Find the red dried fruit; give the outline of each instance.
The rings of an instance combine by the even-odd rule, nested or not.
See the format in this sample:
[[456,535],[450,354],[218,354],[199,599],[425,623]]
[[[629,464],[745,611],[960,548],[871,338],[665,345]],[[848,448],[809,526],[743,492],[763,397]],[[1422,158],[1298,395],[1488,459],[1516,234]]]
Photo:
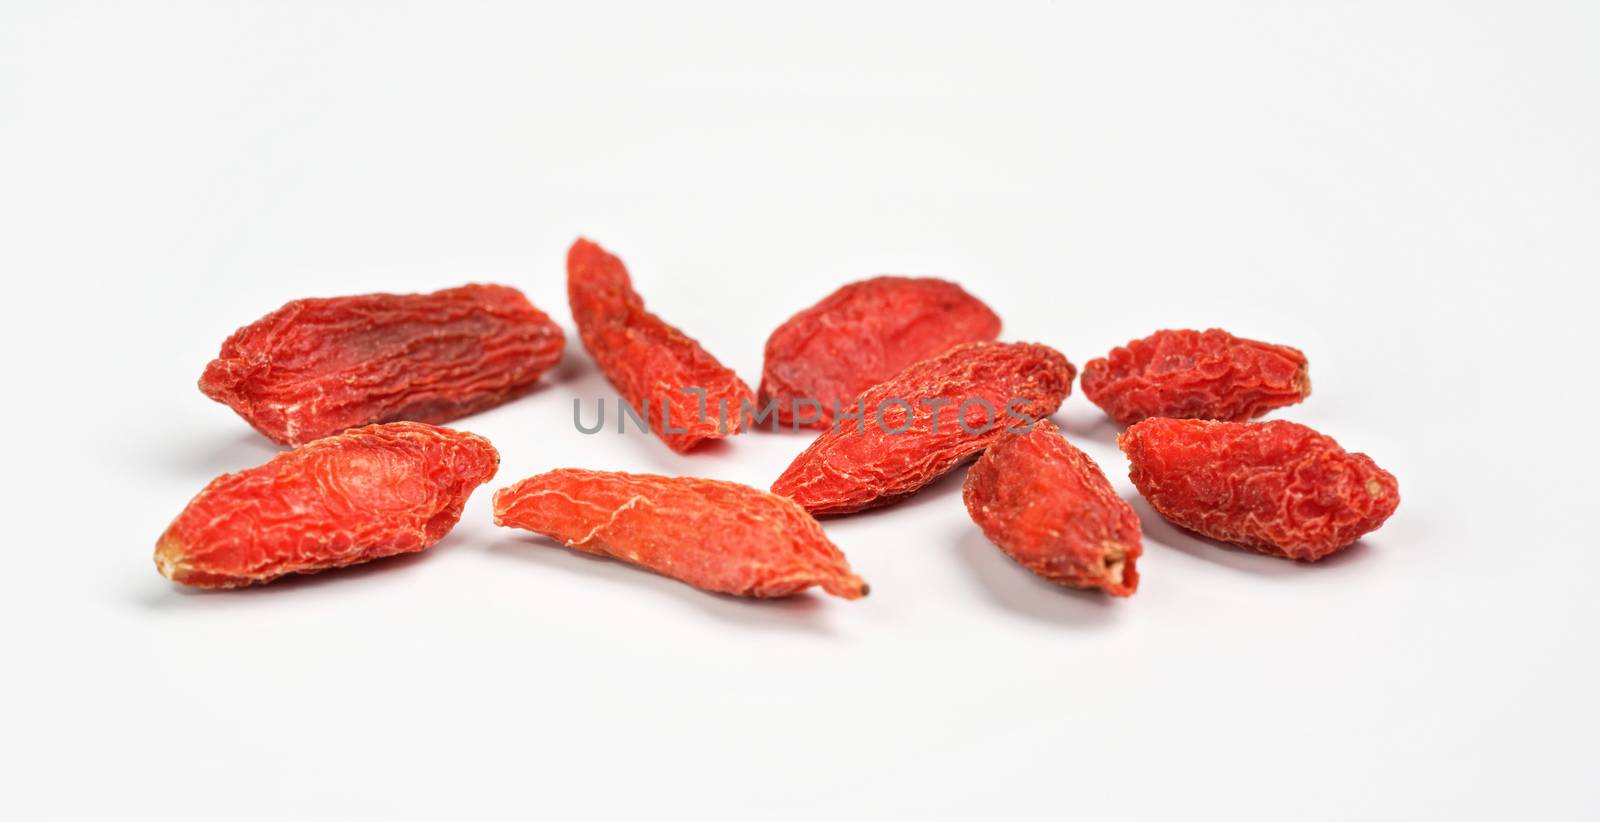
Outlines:
[[1070,391],[1075,369],[1059,352],[1040,344],[979,342],[960,345],[938,356],[913,364],[892,378],[865,391],[854,406],[861,418],[846,422],[842,417],[797,457],[772,486],[772,492],[790,497],[812,513],[846,513],[887,504],[913,493],[983,449],[1009,427],[1021,427],[1053,413]]
[[590,241],[581,238],[570,248],[567,262],[569,302],[582,343],[623,398],[642,414],[654,432],[675,451],[684,453],[703,441],[739,433],[743,408],[754,403],[752,393],[744,382],[688,336],[645,309],[621,260]]
[[500,460],[494,448],[482,437],[420,423],[402,422],[359,428],[287,451],[258,467],[216,478],[192,500],[158,540],[154,556],[159,572],[174,581],[195,587],[228,588],[264,583],[292,573],[311,573],[431,547],[453,528],[471,491],[494,476]]
[[1239,338],[1217,328],[1202,332],[1190,330],[1164,330],[1132,342],[1086,364],[1081,381],[1084,394],[1118,423],[1126,426],[1149,417],[1188,418],[1243,421],[1258,417],[1273,409],[1298,403],[1311,394],[1305,354],[1294,348]]
[[496,406],[529,391],[542,374],[559,362],[565,342],[560,329],[513,287],[474,284],[427,294],[379,294],[294,301],[231,335],[198,383],[206,395],[228,405],[259,431],[280,444],[298,445],[360,425],[401,420],[441,423]]
[[581,551],[620,559],[709,591],[752,597],[785,597],[815,585],[836,596],[854,600],[868,593],[866,582],[852,573],[846,560],[813,518],[790,500],[735,483],[703,479],[571,469],[561,469],[526,479],[495,493],[495,524],[532,530]]
[[1069,443],[1049,420],[1040,420],[1029,433],[1007,433],[990,445],[969,471],[962,491],[967,510],[988,538],[1020,564],[1051,582],[1083,588],[1100,588],[1115,596],[1128,596],[1136,591],[1139,577],[1135,564],[1142,552],[1140,523],[1132,507],[1118,496],[1098,466],[1088,455]]
[[835,407],[845,408],[860,392],[897,374],[907,366],[967,342],[995,340],[1002,322],[989,307],[954,283],[939,279],[881,276],[846,285],[777,327],[766,343],[764,373],[759,391],[762,407],[775,400],[777,423],[794,425],[798,403],[802,421],[816,415],[810,427],[829,428]]
[[1131,462],[1130,479],[1155,510],[1175,524],[1209,537],[1272,555],[1312,562],[1340,550],[1383,524],[1400,503],[1396,479],[1363,453],[1347,453],[1334,440],[1303,425],[1285,421],[1250,423],[1150,418],[1127,429],[1117,441]]

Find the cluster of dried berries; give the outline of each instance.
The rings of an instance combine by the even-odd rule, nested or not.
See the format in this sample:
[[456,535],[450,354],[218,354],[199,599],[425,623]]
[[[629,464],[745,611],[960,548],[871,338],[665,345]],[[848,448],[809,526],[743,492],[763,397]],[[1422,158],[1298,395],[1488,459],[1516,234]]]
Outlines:
[[[726,481],[576,469],[552,470],[501,489],[494,497],[494,522],[543,534],[573,549],[619,559],[709,591],[753,597],[784,597],[814,586],[846,599],[861,598],[869,590],[814,517],[893,504],[974,457],[962,492],[966,508],[983,533],[1017,563],[1052,582],[1129,597],[1138,588],[1141,522],[1094,461],[1047,420],[1069,395],[1077,370],[1062,354],[1044,344],[995,342],[1001,321],[989,307],[953,283],[928,278],[878,277],[847,285],[783,323],[767,340],[759,399],[782,423],[826,428],[765,491]],[[551,319],[509,286],[472,285],[426,294],[298,300],[232,334],[200,380],[201,389],[278,443],[297,447],[258,467],[217,478],[190,502],[156,543],[156,566],[166,577],[191,586],[233,588],[429,548],[453,529],[471,492],[494,476],[500,457],[484,438],[433,426],[506,402],[530,390],[561,358],[565,338]],[[1161,516],[1199,534],[1276,556],[1315,562],[1380,527],[1399,505],[1397,482],[1369,459],[1300,424],[1248,421],[1310,395],[1307,360],[1299,350],[1211,331],[1161,330],[1088,362],[1081,377],[1085,395],[1127,430],[1118,439],[1135,487]],[[621,260],[590,241],[578,240],[566,259],[570,309],[584,347],[631,408],[676,452],[739,432],[746,409],[756,408],[749,386],[684,333],[645,309]]]

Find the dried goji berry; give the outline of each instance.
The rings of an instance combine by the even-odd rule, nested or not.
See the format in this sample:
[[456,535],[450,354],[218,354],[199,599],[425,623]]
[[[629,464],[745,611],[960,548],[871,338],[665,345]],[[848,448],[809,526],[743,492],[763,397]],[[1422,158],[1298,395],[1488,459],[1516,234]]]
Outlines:
[[216,478],[191,501],[159,539],[154,556],[159,572],[177,582],[197,587],[228,588],[268,582],[287,574],[316,572],[431,547],[454,527],[471,492],[496,474],[499,459],[496,450],[482,437],[420,423],[400,422],[358,428],[284,452],[261,466]]
[[372,294],[337,298],[296,300],[231,335],[198,383],[205,394],[231,407],[258,430],[278,443],[296,445],[360,425],[403,420],[439,423],[490,408],[530,390],[542,374],[559,361],[565,344],[561,330],[518,291],[507,286],[474,284],[426,294]]
[[1135,564],[1142,552],[1140,522],[1130,505],[1118,496],[1098,466],[1089,456],[1068,442],[1049,420],[1041,420],[1027,433],[1006,433],[988,447],[968,472],[963,491],[966,508],[987,537],[1020,564],[1052,582],[1079,587],[1098,587],[1115,596],[1129,596],[1136,590],[1139,577]]
[[739,432],[744,407],[753,405],[753,394],[744,382],[688,336],[645,309],[621,260],[591,241],[582,238],[574,243],[567,258],[569,300],[575,323],[584,346],[625,401],[639,411],[654,432],[674,450],[681,453],[706,440],[724,437]]
[[702,479],[571,469],[561,469],[526,479],[495,493],[495,523],[539,532],[577,550],[621,559],[709,591],[751,597],[782,597],[818,584],[829,593],[852,600],[867,594],[868,588],[812,517],[791,501],[738,483]]
[[[866,389],[891,377],[910,364],[944,352],[956,344],[996,339],[1002,326],[999,318],[989,307],[954,283],[939,279],[881,276],[846,285],[777,327],[766,343],[763,376],[759,392],[762,406],[775,401],[777,422],[789,426],[799,420],[814,427],[829,428],[835,407],[844,407]],[[797,406],[809,402],[815,406],[798,413]]]
[[1059,352],[1040,344],[978,342],[961,345],[915,364],[861,394],[854,406],[859,416],[847,422],[842,417],[803,451],[773,484],[772,492],[790,497],[812,513],[846,513],[889,503],[911,494],[983,449],[1009,427],[1022,427],[1055,411],[1070,391],[1075,369]]
[[1268,554],[1312,562],[1340,550],[1382,525],[1400,502],[1396,479],[1365,454],[1347,452],[1332,439],[1296,422],[1278,421],[1251,423],[1151,418],[1129,427],[1117,440],[1131,462],[1130,479],[1154,509],[1168,520],[1203,535]]
[[1311,392],[1305,354],[1294,348],[1239,338],[1217,328],[1202,332],[1191,330],[1164,330],[1132,342],[1086,364],[1081,381],[1084,394],[1122,426],[1150,417],[1190,418],[1241,421],[1258,417],[1273,409],[1303,401]]

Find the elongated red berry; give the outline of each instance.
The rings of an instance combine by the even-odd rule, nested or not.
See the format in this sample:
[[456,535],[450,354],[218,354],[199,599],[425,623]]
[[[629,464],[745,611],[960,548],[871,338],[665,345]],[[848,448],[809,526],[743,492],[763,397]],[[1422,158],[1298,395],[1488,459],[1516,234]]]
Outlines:
[[1273,555],[1313,562],[1341,550],[1382,525],[1400,503],[1397,480],[1365,454],[1347,452],[1332,439],[1296,422],[1278,421],[1245,423],[1151,418],[1132,426],[1119,436],[1118,443],[1130,461],[1130,479],[1154,509],[1168,520],[1206,536]]
[[499,454],[483,437],[420,423],[401,422],[363,427],[318,440],[279,455],[261,466],[216,478],[189,503],[159,539],[154,556],[159,572],[177,582],[196,587],[229,588],[268,582],[288,574],[310,573],[428,548],[453,529],[471,492],[496,474]]
[[846,513],[893,502],[918,490],[975,455],[1009,428],[1021,428],[1054,412],[1070,391],[1075,369],[1059,352],[1040,344],[979,342],[962,345],[910,366],[892,378],[867,390],[857,399],[855,420],[838,419],[792,462],[772,486],[772,492],[790,497],[812,513]]
[[752,597],[783,597],[816,585],[837,596],[852,600],[867,594],[868,585],[851,571],[846,560],[811,516],[791,501],[738,483],[695,478],[572,469],[562,469],[531,477],[495,493],[495,524],[538,532],[582,552],[617,558],[709,591]]
[[968,472],[962,495],[970,515],[989,539],[1020,564],[1052,582],[1076,587],[1101,589],[1114,596],[1130,596],[1137,588],[1139,576],[1135,565],[1142,552],[1140,523],[1132,507],[1118,496],[1092,458],[1068,442],[1049,420],[1040,420],[1029,433],[1008,433],[989,446]]
[[1311,393],[1306,357],[1297,349],[1236,337],[1217,328],[1204,331],[1164,330],[1132,342],[1086,364],[1081,381],[1084,394],[1119,424],[1128,425],[1149,417],[1189,418],[1243,421],[1258,417],[1273,409],[1301,402]]
[[296,445],[362,425],[403,420],[442,423],[501,404],[531,390],[542,374],[559,362],[565,344],[561,330],[518,291],[507,286],[474,284],[427,294],[379,294],[294,301],[231,335],[199,380],[204,394],[229,406],[259,431],[280,444]]
[[743,381],[686,334],[645,309],[621,260],[590,241],[581,238],[572,245],[567,260],[569,301],[581,341],[610,382],[668,446],[681,454],[705,441],[737,434],[741,428],[744,408],[754,406],[753,394]]

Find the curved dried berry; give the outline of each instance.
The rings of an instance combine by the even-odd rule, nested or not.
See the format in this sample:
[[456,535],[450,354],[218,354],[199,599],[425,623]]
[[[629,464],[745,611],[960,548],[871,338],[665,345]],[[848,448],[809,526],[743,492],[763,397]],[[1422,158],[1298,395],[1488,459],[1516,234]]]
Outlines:
[[865,391],[854,405],[860,417],[852,421],[838,420],[793,461],[772,486],[772,492],[790,497],[812,513],[847,513],[893,502],[922,488],[983,449],[1009,427],[1021,427],[1054,413],[1071,389],[1075,369],[1060,352],[1040,344],[979,342],[958,346],[938,356],[911,365],[892,378]]
[[1020,564],[1051,582],[1082,588],[1099,588],[1114,596],[1130,596],[1137,588],[1139,577],[1135,564],[1142,553],[1140,523],[1132,507],[1118,496],[1098,466],[1088,455],[1069,443],[1049,420],[1041,420],[1027,433],[1008,433],[989,446],[968,472],[962,493],[970,515],[989,539]]
[[1305,355],[1295,348],[1239,338],[1217,328],[1202,332],[1190,330],[1164,330],[1132,342],[1086,364],[1081,381],[1084,394],[1118,423],[1126,426],[1149,417],[1187,418],[1243,421],[1258,417],[1273,409],[1298,403],[1310,395],[1311,387]]
[[496,450],[482,437],[420,423],[401,422],[359,428],[287,451],[258,467],[216,478],[192,500],[158,540],[154,558],[159,571],[174,581],[195,587],[228,588],[264,583],[292,573],[310,573],[431,547],[453,528],[471,491],[494,476],[499,462]]
[[652,430],[676,452],[686,452],[702,442],[735,434],[740,430],[743,407],[753,404],[753,394],[744,382],[688,336],[645,309],[621,260],[591,241],[580,239],[570,248],[567,261],[569,303],[583,344],[620,395],[646,418]]
[[518,291],[507,286],[474,284],[427,294],[379,294],[295,301],[232,334],[198,382],[204,394],[229,406],[260,432],[281,444],[296,445],[366,424],[404,420],[439,423],[491,408],[527,392],[560,358],[565,343],[561,330]]
[[1268,554],[1313,562],[1340,550],[1381,526],[1399,505],[1397,480],[1365,454],[1345,452],[1334,440],[1303,425],[1285,421],[1248,423],[1152,418],[1136,424],[1119,436],[1118,443],[1130,460],[1130,479],[1154,509],[1170,521],[1206,536]]
[[829,593],[852,600],[865,595],[869,589],[811,516],[787,499],[736,483],[703,479],[571,469],[561,469],[526,479],[495,493],[495,524],[533,530],[583,552],[617,558],[709,591],[752,597],[783,597],[818,584]]
[[831,424],[835,407],[843,408],[866,389],[895,375],[907,366],[967,342],[995,340],[1001,329],[1000,319],[989,307],[954,283],[939,279],[881,276],[845,285],[819,302],[793,316],[775,330],[766,343],[763,376],[759,392],[762,406],[775,401],[777,422],[786,425],[794,424],[798,405],[802,420],[812,416],[806,400],[816,404],[814,427],[827,428]]

